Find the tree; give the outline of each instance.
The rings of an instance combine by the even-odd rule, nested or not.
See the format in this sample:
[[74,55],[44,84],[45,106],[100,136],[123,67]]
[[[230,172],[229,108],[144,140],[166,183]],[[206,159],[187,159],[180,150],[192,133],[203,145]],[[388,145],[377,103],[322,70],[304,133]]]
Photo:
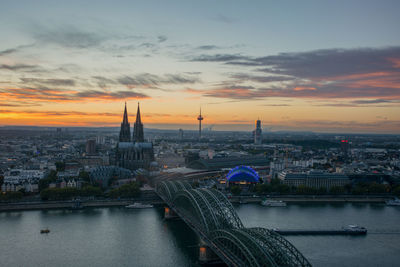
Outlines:
[[4,194],[0,194],[0,200],[4,201],[15,200],[21,199],[23,197],[23,193],[18,191],[14,192],[8,192]]
[[308,194],[317,194],[318,190],[314,188],[305,186],[306,185],[299,185],[296,190],[296,193],[299,194],[307,195]]
[[79,172],[79,176],[77,176],[86,182],[90,183],[88,182],[90,182],[90,177],[89,173],[83,170]]
[[140,195],[140,189],[139,185],[135,182],[133,182],[126,184],[121,186],[121,187],[114,189],[109,192],[109,196],[112,198],[119,198],[117,197],[127,198],[136,197]]
[[0,175],[0,188],[4,182],[4,176],[2,175]]
[[277,187],[277,191],[281,194],[286,194],[290,192],[290,186],[289,186],[285,184],[279,184]]
[[368,192],[371,193],[384,193],[386,192],[386,188],[385,185],[381,184],[373,183],[368,186]]
[[103,190],[102,192],[101,188],[92,186],[84,186],[80,191],[81,196],[92,196],[96,197],[104,195],[103,194]]
[[57,171],[53,170],[51,170],[50,173],[47,174],[45,178],[39,180],[38,187],[39,185],[39,191],[43,191],[41,190],[48,188],[50,183],[55,182],[57,178]]
[[236,185],[232,186],[231,185],[230,190],[233,195],[240,195],[241,191],[242,191],[240,187]]
[[398,197],[400,197],[400,185],[396,186],[396,187],[392,189],[392,194],[393,194]]
[[327,193],[327,189],[325,187],[321,187],[317,190],[317,194],[322,195]]
[[341,186],[332,186],[329,191],[332,194],[343,194],[345,192],[345,188]]
[[65,163],[63,162],[56,162],[55,164],[57,172],[58,171],[64,171],[65,169]]

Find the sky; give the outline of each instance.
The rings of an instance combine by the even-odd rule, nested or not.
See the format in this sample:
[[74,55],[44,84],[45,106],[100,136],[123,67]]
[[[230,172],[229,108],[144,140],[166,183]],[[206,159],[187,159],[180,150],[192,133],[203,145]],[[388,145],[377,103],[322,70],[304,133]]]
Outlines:
[[214,130],[252,130],[256,119],[261,119],[264,132],[281,130],[350,133],[400,133],[400,1],[340,1],[100,1],[0,1],[0,125],[65,126],[84,126],[107,127],[120,125],[126,101],[130,123],[134,122],[137,105],[139,101],[143,120],[146,128],[183,129],[197,129],[197,116],[201,107],[204,118],[203,125]]

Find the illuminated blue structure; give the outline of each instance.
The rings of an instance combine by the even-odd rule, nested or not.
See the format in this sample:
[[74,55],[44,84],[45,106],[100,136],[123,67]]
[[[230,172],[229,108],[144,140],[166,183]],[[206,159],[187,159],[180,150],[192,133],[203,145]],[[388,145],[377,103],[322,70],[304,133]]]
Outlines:
[[236,183],[245,184],[254,183],[258,183],[260,178],[259,177],[256,171],[251,168],[247,166],[238,166],[234,168],[227,174],[227,181],[230,183]]

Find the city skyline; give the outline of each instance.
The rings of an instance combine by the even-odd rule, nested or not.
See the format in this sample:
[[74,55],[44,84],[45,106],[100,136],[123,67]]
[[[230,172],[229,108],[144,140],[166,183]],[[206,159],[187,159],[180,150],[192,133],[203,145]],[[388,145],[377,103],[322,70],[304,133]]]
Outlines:
[[221,1],[217,3],[206,1],[198,2],[172,1],[161,10],[156,1],[131,2],[119,1],[111,3],[100,1],[95,3],[72,1],[68,3],[47,1],[33,2],[18,2],[4,1],[0,13],[0,31],[3,37],[0,46],[0,125],[65,126],[119,126],[125,100],[132,118],[135,105],[139,100],[143,108],[142,119],[147,128],[184,129],[196,130],[199,106],[204,114],[204,127],[214,125],[214,130],[254,130],[254,120],[260,118],[264,130],[283,130],[362,133],[400,133],[400,36],[397,29],[400,22],[398,15],[400,4],[396,1],[353,1],[340,4],[309,1],[288,4],[260,2],[250,5],[243,1],[235,2]]

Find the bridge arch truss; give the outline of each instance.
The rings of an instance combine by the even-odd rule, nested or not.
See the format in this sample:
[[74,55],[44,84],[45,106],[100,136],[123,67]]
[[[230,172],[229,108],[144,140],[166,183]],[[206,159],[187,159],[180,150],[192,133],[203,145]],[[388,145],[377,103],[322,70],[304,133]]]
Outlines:
[[219,191],[214,189],[193,189],[191,185],[184,181],[165,181],[158,184],[156,188],[157,193],[193,230],[199,234],[214,251],[218,255],[229,265],[236,266],[311,266],[307,259],[286,239],[274,231],[263,228],[245,228],[229,200]]

